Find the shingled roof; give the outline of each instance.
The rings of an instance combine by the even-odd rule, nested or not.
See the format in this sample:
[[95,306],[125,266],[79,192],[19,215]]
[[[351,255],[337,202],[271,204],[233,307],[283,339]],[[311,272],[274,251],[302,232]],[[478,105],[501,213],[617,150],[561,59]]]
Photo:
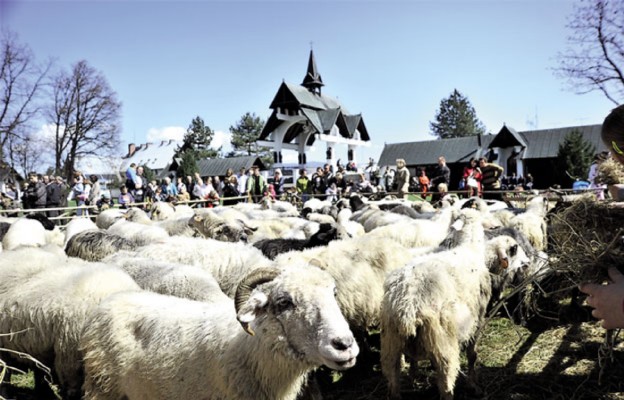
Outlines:
[[524,149],[522,156],[524,160],[532,159],[555,158],[559,149],[559,145],[569,133],[576,130],[581,132],[585,140],[593,144],[597,151],[607,150],[600,138],[601,125],[586,125],[560,128],[517,132],[512,127],[503,126],[497,135],[478,135],[458,138],[427,141],[386,144],[380,157],[379,165],[394,165],[397,158],[404,158],[407,165],[429,165],[436,164],[439,156],[444,156],[449,164],[468,161],[472,157],[478,158],[486,155],[491,148],[498,147],[502,148],[520,146]]
[[199,172],[202,177],[211,176],[224,176],[230,167],[236,174],[242,168],[249,169],[254,165],[258,165],[261,171],[267,168],[258,156],[245,156],[243,157],[237,157],[218,159],[204,159],[197,162]]

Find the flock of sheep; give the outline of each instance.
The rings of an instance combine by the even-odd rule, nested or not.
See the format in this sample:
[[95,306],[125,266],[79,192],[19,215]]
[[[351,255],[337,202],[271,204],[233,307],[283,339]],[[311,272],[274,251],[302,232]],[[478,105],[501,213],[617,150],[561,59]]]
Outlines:
[[[87,218],[74,219],[61,230],[42,217],[0,218],[2,245],[0,265],[0,335],[0,349],[28,354],[50,367],[62,399],[210,399],[219,400],[320,398],[314,372],[321,366],[341,371],[355,366],[359,354],[371,351],[366,338],[371,328],[380,328],[382,379],[386,379],[390,398],[400,398],[402,366],[420,359],[430,359],[437,372],[437,385],[442,399],[452,399],[460,365],[460,350],[466,348],[470,383],[474,387],[475,344],[489,303],[497,299],[506,286],[534,274],[540,253],[547,249],[544,198],[536,197],[522,210],[508,208],[501,202],[488,202],[476,198],[442,202],[438,210],[425,202],[386,200],[371,202],[356,196],[333,203],[317,200],[307,201],[302,212],[283,202],[199,209],[156,202],[148,213],[140,209],[103,211],[94,222]],[[41,371],[34,367],[36,391],[50,390]],[[9,365],[23,366],[27,361],[0,351],[0,357]]]

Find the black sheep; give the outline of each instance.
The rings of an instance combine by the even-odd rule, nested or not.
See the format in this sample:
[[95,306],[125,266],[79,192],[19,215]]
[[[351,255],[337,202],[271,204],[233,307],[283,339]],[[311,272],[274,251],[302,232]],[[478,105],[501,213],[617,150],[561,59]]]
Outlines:
[[292,251],[299,251],[314,247],[326,245],[331,241],[337,239],[338,235],[338,231],[332,224],[324,223],[320,225],[319,230],[308,239],[284,239],[280,238],[274,239],[265,239],[254,243],[254,246],[262,251],[263,255],[272,260],[273,260],[280,254]]

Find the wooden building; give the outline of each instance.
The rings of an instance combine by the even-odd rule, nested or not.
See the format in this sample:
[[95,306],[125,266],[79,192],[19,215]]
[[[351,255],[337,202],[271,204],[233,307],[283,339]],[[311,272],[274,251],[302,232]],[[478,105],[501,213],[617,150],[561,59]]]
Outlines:
[[533,175],[535,188],[547,188],[557,183],[554,172],[554,164],[560,145],[571,131],[580,131],[586,141],[592,143],[598,153],[606,149],[600,138],[601,125],[591,125],[518,132],[512,128],[504,125],[496,135],[479,135],[457,138],[415,142],[385,144],[378,165],[394,168],[397,158],[404,158],[412,174],[420,167],[425,167],[430,178],[440,156],[444,156],[451,171],[451,191],[457,188],[464,168],[471,158],[485,157],[489,160],[503,167],[507,176],[515,172],[517,176]]
[[347,160],[357,162],[357,147],[370,145],[370,138],[361,114],[351,114],[334,98],[321,93],[321,89],[324,85],[317,69],[313,51],[311,50],[306,74],[302,83],[298,85],[282,82],[270,106],[273,111],[266,123],[258,141],[258,145],[272,148],[274,159],[274,167],[282,167],[282,150],[293,150],[298,152],[298,163],[302,168],[307,162],[307,153],[312,145],[319,141],[326,142],[326,158],[331,164],[335,163],[338,146],[342,145],[347,147]]

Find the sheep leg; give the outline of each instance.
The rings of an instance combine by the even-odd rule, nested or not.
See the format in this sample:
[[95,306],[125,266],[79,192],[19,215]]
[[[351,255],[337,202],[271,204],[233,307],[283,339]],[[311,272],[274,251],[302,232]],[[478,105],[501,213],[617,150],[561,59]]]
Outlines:
[[481,395],[482,391],[478,384],[478,378],[476,369],[477,353],[477,338],[475,337],[467,344],[466,351],[467,358],[468,364],[468,384],[470,388],[474,391],[476,395]]
[[401,359],[403,347],[403,338],[399,335],[398,328],[389,326],[390,324],[384,324],[388,326],[382,326],[381,333],[381,366],[382,372],[388,383],[389,399],[401,399],[400,388]]
[[440,394],[440,398],[444,400],[452,400],[454,395],[454,388],[460,369],[460,352],[459,343],[451,338],[446,334],[435,336],[435,343],[431,344],[433,359],[433,364],[437,371],[437,383]]

